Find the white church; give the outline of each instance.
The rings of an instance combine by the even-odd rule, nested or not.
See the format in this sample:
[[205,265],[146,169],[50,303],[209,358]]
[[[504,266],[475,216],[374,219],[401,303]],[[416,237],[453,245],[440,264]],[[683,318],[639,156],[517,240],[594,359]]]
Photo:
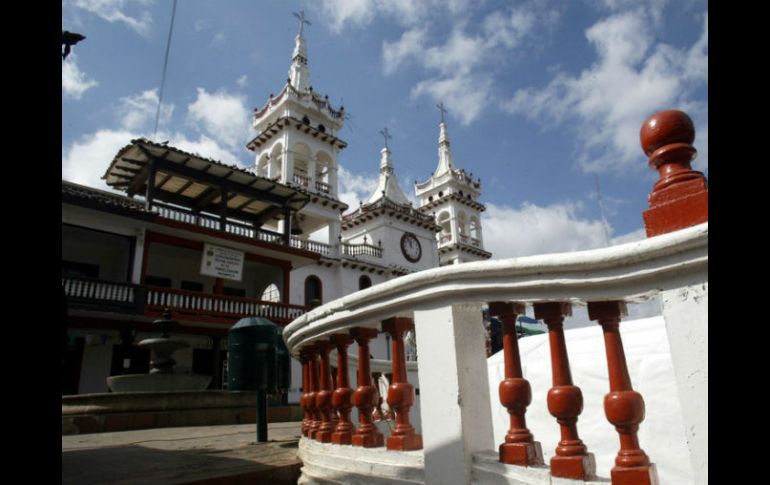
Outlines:
[[[291,304],[316,306],[403,275],[440,266],[487,259],[492,255],[484,249],[481,220],[485,207],[480,201],[481,183],[454,166],[442,103],[437,106],[441,111],[437,167],[430,179],[413,187],[420,206],[415,208],[399,184],[394,161],[388,143],[390,136],[386,128],[381,131],[385,144],[380,153],[378,186],[369,198],[353,211],[338,198],[338,155],[348,144],[338,137],[345,121],[344,108],[334,109],[328,98],[314,91],[311,85],[306,41],[303,35],[304,20],[300,20],[300,31],[296,37],[287,83],[277,96],[271,96],[265,105],[254,113],[253,125],[257,133],[247,146],[255,155],[254,174],[303,190],[311,196],[310,202],[290,219],[290,233],[324,255],[316,264],[294,269],[291,273]],[[389,348],[385,335],[380,335],[379,341],[371,343],[374,358],[389,358]],[[285,219],[277,221],[276,231],[284,232]],[[318,241],[318,234],[325,234],[327,241]]]

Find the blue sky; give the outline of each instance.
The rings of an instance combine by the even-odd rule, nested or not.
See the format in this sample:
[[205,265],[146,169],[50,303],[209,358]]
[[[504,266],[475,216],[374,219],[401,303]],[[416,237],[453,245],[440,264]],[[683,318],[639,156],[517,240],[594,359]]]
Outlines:
[[[637,139],[641,123],[656,110],[675,108],[688,112],[696,124],[697,170],[708,171],[708,3],[697,0],[474,1],[466,0],[431,0],[221,1],[183,0],[178,3],[157,140],[225,162],[251,166],[255,161],[245,145],[253,136],[251,112],[265,103],[270,93],[278,93],[286,80],[298,23],[291,13],[303,9],[312,25],[305,29],[312,86],[352,115],[340,135],[349,144],[339,157],[341,198],[354,206],[375,188],[384,125],[390,129],[393,164],[404,191],[413,196],[413,180],[424,181],[436,167],[439,113],[435,103],[444,102],[455,164],[481,178],[485,245],[497,258],[594,248],[607,244],[596,195],[595,175],[600,183],[611,244],[643,238],[642,212],[657,175],[647,167]],[[100,178],[115,153],[136,136],[152,137],[172,6],[171,0],[64,0],[61,28],[87,35],[62,65],[62,178],[105,189]]]

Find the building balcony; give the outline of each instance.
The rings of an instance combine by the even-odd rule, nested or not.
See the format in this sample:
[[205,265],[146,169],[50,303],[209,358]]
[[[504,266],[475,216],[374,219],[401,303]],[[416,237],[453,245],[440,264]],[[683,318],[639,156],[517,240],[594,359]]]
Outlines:
[[377,258],[382,258],[383,252],[381,247],[368,244],[350,244],[342,243],[342,249],[343,255],[352,256],[369,256]]
[[245,317],[263,317],[280,324],[286,324],[307,311],[307,307],[276,302],[269,302],[251,298],[245,298],[222,295],[124,283],[85,278],[63,277],[62,282],[70,308],[89,311],[142,315],[151,318],[159,318],[165,309],[169,309],[177,319],[232,324]]
[[[673,333],[669,337],[675,373],[693,381],[677,383],[683,407],[695,400],[685,395],[699,375],[678,357],[692,354],[691,344],[676,335],[699,334],[707,327],[708,273],[708,223],[638,242],[604,249],[457,265],[415,273],[325,304],[296,319],[285,328],[284,337],[290,352],[304,364],[321,373],[317,383],[304,383],[308,392],[301,401],[306,412],[299,454],[305,464],[305,480],[389,480],[393,483],[552,483],[554,477],[604,481],[611,476],[613,483],[622,483],[623,469],[596,469],[592,448],[596,435],[592,429],[578,435],[577,419],[583,406],[579,378],[572,382],[568,353],[570,334],[561,329],[573,306],[588,306],[589,317],[598,323],[596,331],[604,335],[606,349],[596,348],[596,357],[609,369],[606,435],[620,433],[622,445],[619,456],[643,457],[627,467],[644,478],[636,483],[656,483],[657,466],[665,467],[686,457],[673,457],[637,441],[637,428],[644,428],[644,398],[630,386],[640,375],[628,373],[620,337],[625,304],[660,297],[665,325]],[[342,424],[345,409],[307,395],[367,394],[367,378],[355,385],[325,378],[319,362],[328,361],[330,349],[346,355],[346,341],[359,343],[359,371],[368,376],[371,372],[366,343],[383,331],[391,334],[393,350],[392,377],[385,399],[395,414],[396,428],[385,427],[381,437],[363,421],[349,438],[332,424],[331,415],[338,414]],[[485,306],[515,332],[516,316],[532,311],[549,326],[552,360],[521,363],[510,339],[506,345],[505,377],[493,387],[488,372],[480,310]],[[545,401],[531,401],[531,407],[546,407],[560,419],[552,425],[562,430],[561,442],[538,443],[539,429],[526,430],[524,417],[531,395],[544,395],[545,389],[531,389],[521,373],[521,365],[552,366],[554,384]],[[407,380],[404,341],[408,329],[416,334],[418,382]],[[509,424],[494,423],[492,410],[501,405],[507,408],[512,422],[505,441],[495,441],[493,429]],[[373,407],[357,397],[359,420],[372,414]],[[330,440],[333,434],[342,442],[364,443],[364,448],[342,447]],[[541,450],[558,449],[551,463],[544,462]],[[601,407],[601,401],[585,403],[586,408]],[[350,471],[344,478],[335,474],[339,468]],[[697,445],[691,446],[692,459],[697,460]],[[347,369],[338,359],[337,369]],[[643,397],[658,402],[660,396]]]

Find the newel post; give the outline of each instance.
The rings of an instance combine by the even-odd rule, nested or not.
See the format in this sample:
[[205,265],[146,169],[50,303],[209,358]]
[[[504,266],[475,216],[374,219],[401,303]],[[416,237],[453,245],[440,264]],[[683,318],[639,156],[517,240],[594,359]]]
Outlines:
[[647,236],[651,237],[702,223],[708,221],[708,190],[707,181],[703,173],[691,169],[691,163],[698,151],[692,146],[695,136],[695,131],[692,121],[686,113],[676,110],[668,110],[656,113],[645,121],[640,132],[641,144],[645,154],[649,157],[649,166],[657,170],[660,178],[649,195],[649,209],[643,213]]
[[337,444],[351,444],[352,438],[353,426],[350,421],[350,417],[352,406],[352,396],[354,392],[349,386],[348,369],[348,359],[347,348],[353,341],[352,337],[348,334],[338,334],[331,337],[335,344],[337,351],[337,379],[336,388],[332,396],[332,403],[335,411],[339,417],[339,421],[332,436],[332,443]]
[[580,388],[573,385],[563,328],[564,317],[571,315],[571,305],[565,302],[534,303],[535,319],[543,319],[548,328],[551,358],[553,386],[548,392],[547,403],[550,414],[557,418],[560,428],[561,438],[550,463],[552,476],[581,480],[591,479],[595,474],[595,463],[593,454],[587,452],[587,448],[579,437],[577,430],[577,419],[583,408],[583,398]]
[[387,439],[387,449],[405,451],[422,449],[422,436],[416,433],[414,427],[410,424],[409,412],[415,401],[414,387],[408,381],[407,377],[405,351],[403,338],[406,331],[413,327],[412,319],[396,317],[382,321],[382,330],[391,334],[393,379],[388,389],[387,400],[388,405],[395,411],[396,425],[391,434]]
[[334,425],[332,419],[332,387],[329,360],[329,353],[332,348],[332,344],[327,341],[320,341],[316,345],[320,355],[319,390],[316,394],[316,406],[321,418],[321,423],[315,436],[315,440],[325,443],[331,442],[331,436],[334,430]]
[[[690,456],[696,483],[708,483],[708,273],[705,267],[687,277],[688,281],[678,288],[666,289],[659,294],[669,343]],[[660,177],[649,196],[649,208],[643,215],[648,238],[654,236],[708,222],[708,184],[702,173],[691,170],[690,163],[697,152],[692,145],[695,138],[694,126],[689,117],[681,111],[670,110],[657,113],[648,119],[641,128],[640,136],[642,148],[649,159],[649,165],[659,171]]]
[[590,320],[597,320],[603,331],[606,351],[610,389],[604,400],[604,407],[607,418],[615,427],[620,436],[620,449],[611,472],[611,477],[613,485],[650,485],[658,483],[655,465],[650,463],[649,458],[640,447],[637,435],[638,428],[645,415],[645,405],[641,394],[633,390],[628,370],[619,328],[621,317],[627,315],[626,303],[618,301],[608,301],[606,302],[588,302],[588,312]]
[[523,466],[540,465],[544,463],[540,443],[535,441],[532,434],[526,427],[525,414],[527,406],[531,403],[531,387],[529,383],[523,376],[518,343],[518,339],[515,326],[517,316],[525,314],[525,307],[524,303],[504,302],[489,302],[489,316],[496,316],[502,322],[505,378],[499,385],[499,395],[501,404],[506,407],[510,416],[510,426],[505,438],[505,442],[499,446],[499,458],[501,463]]
[[359,425],[352,437],[352,445],[364,447],[380,447],[384,445],[384,437],[372,422],[371,413],[377,402],[377,393],[375,388],[372,384],[370,365],[369,341],[378,335],[378,329],[357,327],[350,330],[350,334],[358,345],[358,385],[353,395],[353,402],[359,412]]

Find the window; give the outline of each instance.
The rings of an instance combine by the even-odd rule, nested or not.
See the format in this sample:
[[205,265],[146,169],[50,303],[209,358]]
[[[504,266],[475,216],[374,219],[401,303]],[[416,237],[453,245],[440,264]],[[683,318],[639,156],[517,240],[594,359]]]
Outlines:
[[366,275],[364,275],[359,278],[359,290],[365,289],[371,287],[372,285],[371,279]]
[[263,301],[274,302],[280,302],[280,293],[278,287],[274,284],[270,284],[263,292],[260,299]]
[[227,286],[223,287],[223,294],[229,296],[241,297],[245,297],[246,295],[246,290],[241,288],[225,287]]
[[144,280],[145,284],[149,286],[164,287],[168,288],[172,287],[172,282],[170,278],[161,277],[150,275],[146,275]]
[[199,292],[203,292],[204,290],[204,285],[201,283],[189,281],[182,281],[181,284],[181,288],[182,290]]
[[82,263],[70,261],[61,261],[62,276],[69,277],[74,277],[99,278],[99,266],[94,264]]
[[314,275],[309,275],[305,281],[305,306],[313,307],[318,306],[322,303],[322,284],[320,279]]

